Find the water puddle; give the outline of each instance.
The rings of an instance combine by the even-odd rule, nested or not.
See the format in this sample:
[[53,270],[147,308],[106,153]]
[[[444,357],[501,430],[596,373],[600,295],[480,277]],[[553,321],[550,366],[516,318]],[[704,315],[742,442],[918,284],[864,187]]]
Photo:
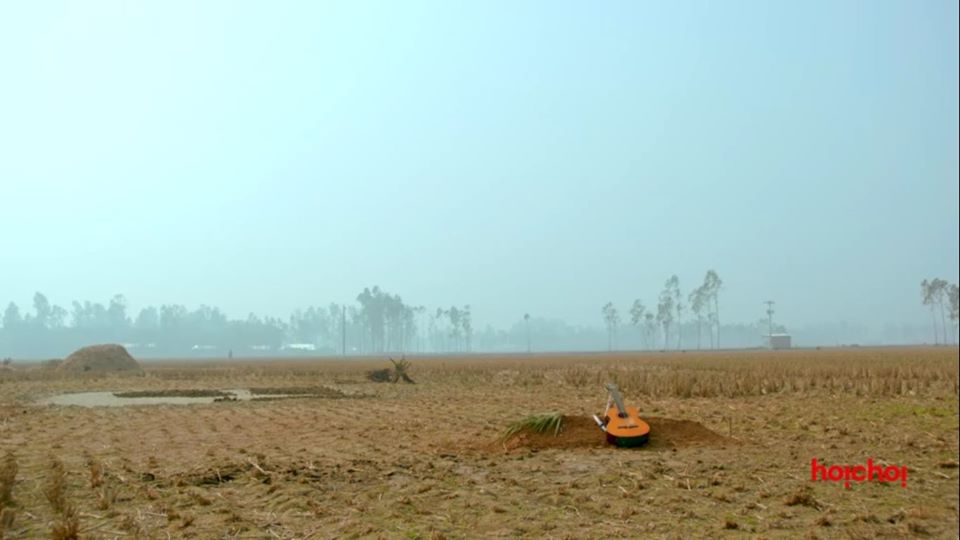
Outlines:
[[183,394],[199,393],[208,395],[176,395],[177,391],[162,391],[154,392],[155,395],[144,395],[152,392],[112,392],[108,391],[69,393],[59,394],[41,399],[37,402],[42,405],[52,405],[94,407],[111,407],[145,405],[159,405],[163,404],[178,405],[207,404],[222,401],[228,402],[317,397],[336,397],[304,392],[284,393],[253,392],[249,389],[230,389],[220,391],[198,392],[184,391]]

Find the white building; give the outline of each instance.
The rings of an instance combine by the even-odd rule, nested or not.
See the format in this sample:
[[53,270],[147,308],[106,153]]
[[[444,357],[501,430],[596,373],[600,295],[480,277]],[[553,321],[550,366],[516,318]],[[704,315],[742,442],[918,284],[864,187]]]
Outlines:
[[792,345],[791,342],[791,337],[789,334],[781,333],[775,333],[764,336],[767,340],[768,347],[773,350],[790,349]]

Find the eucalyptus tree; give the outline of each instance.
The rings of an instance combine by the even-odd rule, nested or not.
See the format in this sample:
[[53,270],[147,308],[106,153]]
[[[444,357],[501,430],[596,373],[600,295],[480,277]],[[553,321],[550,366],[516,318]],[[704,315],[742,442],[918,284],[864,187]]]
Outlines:
[[934,334],[934,343],[935,345],[939,344],[939,335],[937,325],[936,317],[934,309],[936,304],[936,293],[934,284],[930,280],[924,279],[921,283],[921,287],[922,305],[929,306],[932,319]]
[[665,284],[665,287],[671,295],[677,317],[677,349],[681,349],[682,339],[682,313],[681,294],[678,277],[676,275],[672,275]]
[[635,298],[630,310],[631,320],[631,324],[637,328],[643,338],[643,329],[642,325],[644,320],[646,309],[641,300]]
[[720,329],[719,304],[718,296],[722,286],[722,281],[713,269],[707,271],[705,276],[703,286],[706,297],[706,301],[709,307],[712,300],[712,312],[708,314],[708,318],[714,326],[716,330],[716,348],[720,348]]
[[656,318],[658,325],[663,329],[663,348],[666,349],[668,348],[670,334],[669,330],[673,321],[674,305],[673,294],[669,287],[665,287],[665,289],[660,293]]
[[939,278],[934,278],[930,283],[933,290],[934,299],[938,307],[941,320],[941,336],[943,337],[942,341],[946,344],[947,340],[946,317],[946,310],[945,306],[946,302],[947,290],[949,284],[946,280]]
[[688,300],[691,309],[697,317],[697,346],[698,350],[701,349],[701,344],[703,316],[703,311],[708,300],[708,293],[703,285],[694,289],[689,295]]
[[445,312],[450,323],[450,336],[453,340],[454,348],[455,352],[460,352],[461,346],[462,327],[463,319],[463,312],[455,306],[452,306],[447,310]]
[[645,341],[648,349],[652,349],[654,345],[654,340],[657,328],[656,316],[652,312],[648,311],[644,316]]
[[952,284],[948,286],[947,293],[949,304],[949,317],[952,324],[951,324],[955,339],[957,330],[958,318],[960,318],[960,291],[957,284]]
[[620,317],[618,312],[611,301],[602,307],[602,314],[608,333],[608,350],[613,350],[616,330],[620,322]]

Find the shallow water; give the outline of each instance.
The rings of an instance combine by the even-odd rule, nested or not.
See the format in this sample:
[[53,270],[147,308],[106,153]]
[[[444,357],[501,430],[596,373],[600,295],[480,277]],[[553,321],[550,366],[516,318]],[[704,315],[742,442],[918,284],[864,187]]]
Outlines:
[[[118,397],[108,390],[101,392],[91,392],[65,393],[47,397],[38,401],[39,404],[48,405],[56,405],[92,407],[109,407],[143,405],[158,405],[162,404],[183,405],[213,403],[216,398],[212,396],[198,397],[175,397],[169,396],[147,397]],[[247,401],[254,399],[253,394],[247,389],[230,389],[224,391],[233,395],[236,400]],[[285,394],[260,394],[254,397],[259,399],[266,398],[298,397]]]

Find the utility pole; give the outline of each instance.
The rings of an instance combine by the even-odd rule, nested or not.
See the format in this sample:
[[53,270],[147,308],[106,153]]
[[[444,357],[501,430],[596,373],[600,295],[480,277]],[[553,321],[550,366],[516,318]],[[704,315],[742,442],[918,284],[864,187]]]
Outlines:
[[342,356],[345,357],[346,355],[346,305],[343,305],[342,308],[341,324],[342,336]]
[[776,303],[772,300],[768,300],[763,302],[767,307],[766,313],[768,316],[768,340],[772,341],[773,327],[772,323],[772,319],[774,312],[773,305]]

